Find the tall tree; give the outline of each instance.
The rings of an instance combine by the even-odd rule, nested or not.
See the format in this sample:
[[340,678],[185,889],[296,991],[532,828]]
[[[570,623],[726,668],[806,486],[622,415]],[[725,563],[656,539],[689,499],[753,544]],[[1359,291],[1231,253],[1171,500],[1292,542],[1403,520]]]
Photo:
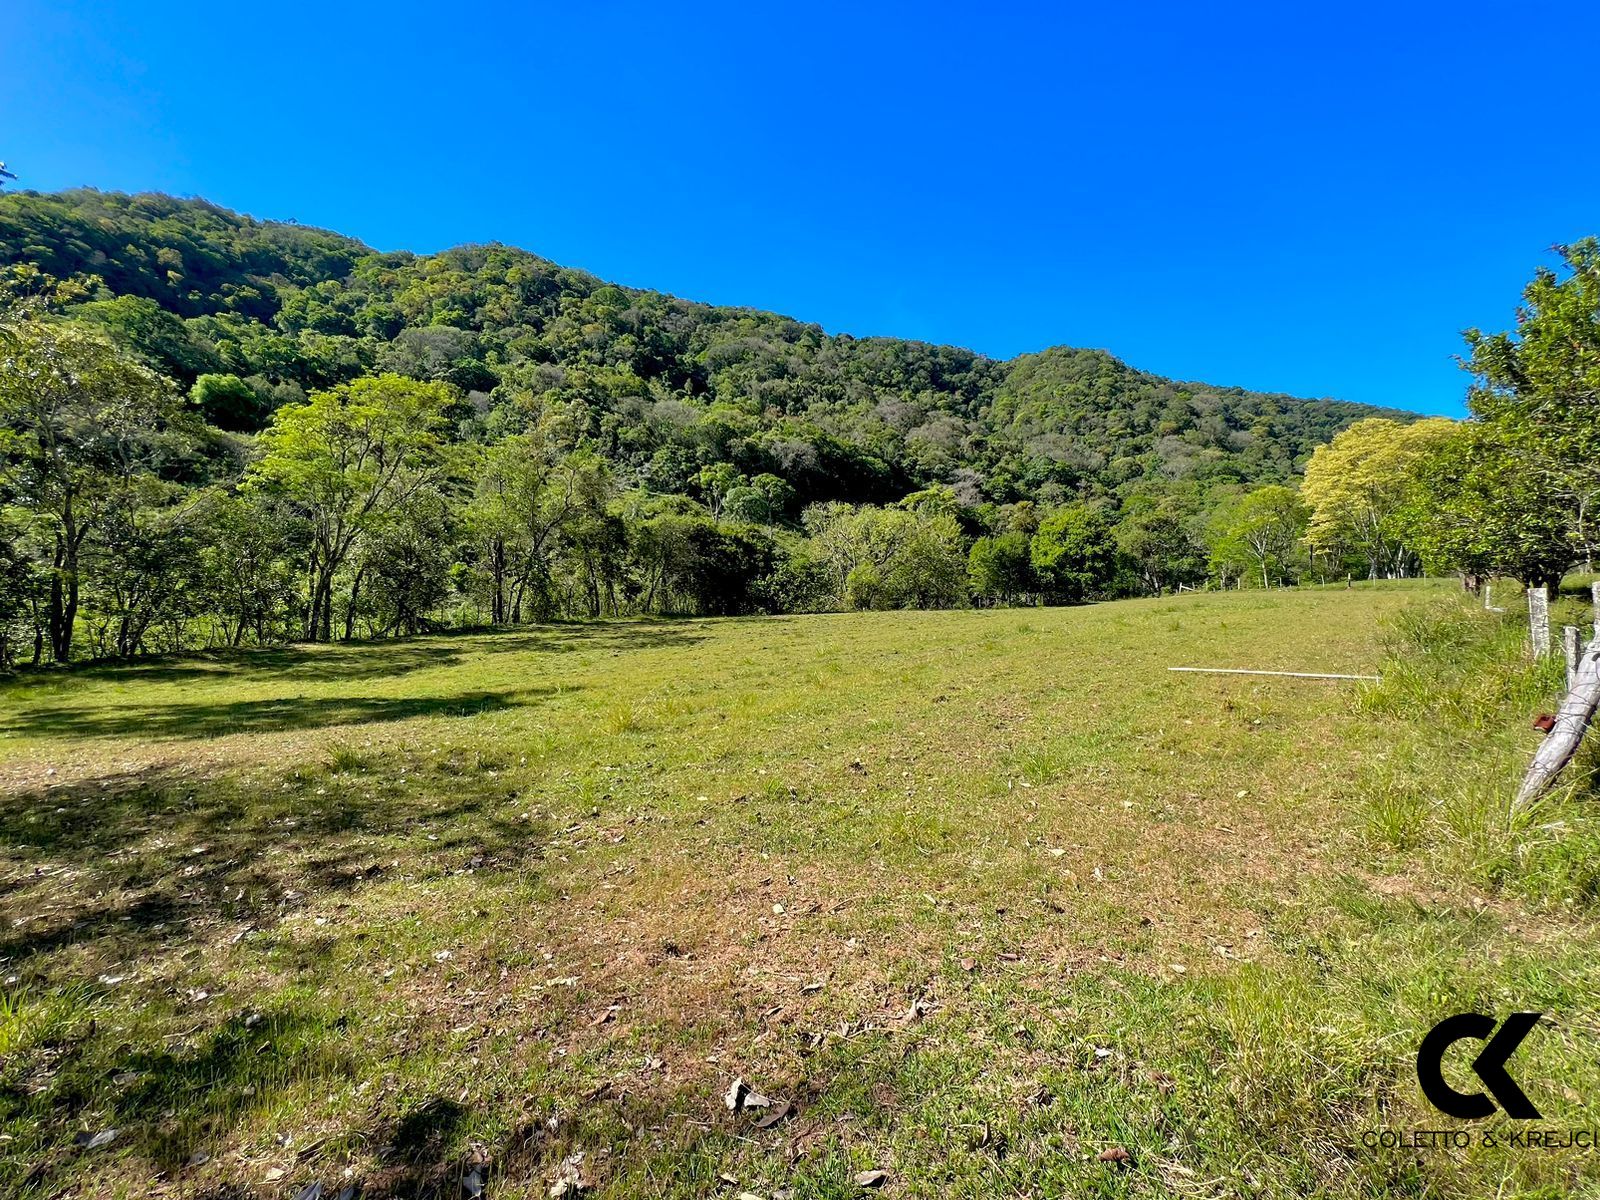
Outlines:
[[1580,553],[1577,531],[1552,475],[1527,469],[1525,458],[1505,446],[1497,423],[1470,422],[1457,426],[1450,437],[1432,446],[1428,454],[1411,465],[1413,493],[1404,517],[1426,566],[1431,570],[1456,570],[1468,581],[1500,575],[1518,579],[1527,586],[1546,586],[1554,590]]
[[359,543],[378,529],[413,496],[439,482],[444,466],[442,431],[446,412],[456,400],[455,388],[443,383],[423,383],[394,375],[362,378],[312,395],[304,402],[280,408],[262,438],[265,454],[252,466],[245,486],[283,499],[297,511],[308,526],[307,598],[303,635],[310,640],[331,640],[335,579]]
[[1294,489],[1280,485],[1268,485],[1250,492],[1218,510],[1212,521],[1212,561],[1226,585],[1228,572],[1247,567],[1259,577],[1263,587],[1270,587],[1272,579],[1291,572],[1307,520],[1307,509]]
[[1311,550],[1340,560],[1352,555],[1364,565],[1369,578],[1404,576],[1415,572],[1419,564],[1406,515],[1415,485],[1413,466],[1433,448],[1453,436],[1457,423],[1441,418],[1405,424],[1379,417],[1357,422],[1314,451],[1300,492],[1310,511],[1306,540]]
[[1495,440],[1518,470],[1534,477],[1528,485],[1568,509],[1576,540],[1583,554],[1591,558],[1600,540],[1596,527],[1596,506],[1600,499],[1600,242],[1592,238],[1558,248],[1564,272],[1541,267],[1524,291],[1515,331],[1487,334],[1475,329],[1465,334],[1471,355],[1466,365],[1476,378],[1468,399],[1473,414],[1495,429]]
[[1081,602],[1102,591],[1115,575],[1117,550],[1111,522],[1102,510],[1080,503],[1067,505],[1046,516],[1040,523],[1031,543],[1031,561],[1036,574],[1055,599],[1069,603]]
[[564,529],[574,518],[584,500],[584,488],[600,463],[586,452],[560,456],[542,427],[507,437],[487,449],[475,470],[474,494],[467,511],[468,528],[477,543],[489,582],[492,623],[519,622],[526,611],[541,617],[548,614],[552,579],[551,560]]
[[1037,585],[1030,557],[1030,545],[1028,535],[1016,529],[993,536],[978,537],[973,543],[968,553],[968,580],[974,598],[981,603],[1011,604],[1025,595],[1036,593]]
[[0,340],[0,484],[14,496],[13,503],[46,522],[52,542],[47,625],[52,659],[70,661],[80,608],[85,542],[134,480],[150,473],[161,459],[163,430],[179,418],[179,407],[171,388],[151,371],[125,358],[106,339],[74,326],[39,317],[26,317],[11,323]]
[[1117,547],[1124,559],[1138,574],[1145,589],[1160,597],[1166,589],[1205,578],[1205,552],[1189,533],[1184,514],[1170,503],[1147,503],[1132,505],[1115,529]]

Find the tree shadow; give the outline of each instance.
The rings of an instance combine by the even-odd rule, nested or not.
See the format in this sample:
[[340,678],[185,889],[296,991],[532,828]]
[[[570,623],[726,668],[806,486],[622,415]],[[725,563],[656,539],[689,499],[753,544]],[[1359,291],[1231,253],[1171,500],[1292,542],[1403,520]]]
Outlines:
[[113,963],[190,942],[216,926],[268,927],[290,909],[354,891],[386,877],[402,860],[406,874],[431,875],[519,870],[543,856],[546,825],[506,803],[517,792],[491,767],[465,768],[454,758],[400,753],[387,763],[341,771],[331,761],[302,763],[274,780],[235,775],[203,776],[171,764],[14,793],[0,802],[0,865],[13,864],[0,873],[0,958],[12,973],[33,974],[44,957],[69,947],[84,948]]
[[705,636],[694,630],[701,618],[629,618],[616,621],[454,631],[407,639],[386,639],[217,650],[145,658],[89,661],[66,668],[24,669],[7,682],[12,691],[47,690],[65,680],[97,680],[162,683],[247,676],[264,680],[338,681],[389,678],[417,671],[458,665],[464,658],[513,653],[571,653],[586,650],[628,650],[694,644]]
[[0,734],[112,738],[137,736],[149,739],[204,738],[243,733],[268,733],[343,725],[391,722],[418,717],[466,717],[522,706],[557,692],[553,687],[492,692],[484,691],[420,698],[386,698],[351,696],[310,699],[285,697],[209,704],[195,702],[148,706],[98,707],[42,707],[16,712],[0,723]]

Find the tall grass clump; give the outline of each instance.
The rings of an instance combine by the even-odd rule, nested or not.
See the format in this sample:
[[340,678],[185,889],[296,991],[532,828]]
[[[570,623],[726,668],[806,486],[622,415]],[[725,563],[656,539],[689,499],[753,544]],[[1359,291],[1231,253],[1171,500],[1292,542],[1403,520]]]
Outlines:
[[1382,746],[1369,757],[1362,783],[1361,824],[1366,840],[1382,853],[1421,859],[1451,877],[1545,902],[1588,905],[1600,898],[1600,797],[1595,796],[1596,752],[1588,746],[1555,790],[1533,805],[1514,810],[1511,799],[1540,738],[1532,723],[1542,713],[1554,713],[1564,693],[1564,667],[1558,656],[1534,661],[1529,653],[1527,621],[1520,613],[1490,613],[1460,598],[1447,598],[1404,610],[1391,623],[1381,681],[1360,691],[1356,704],[1377,719]]

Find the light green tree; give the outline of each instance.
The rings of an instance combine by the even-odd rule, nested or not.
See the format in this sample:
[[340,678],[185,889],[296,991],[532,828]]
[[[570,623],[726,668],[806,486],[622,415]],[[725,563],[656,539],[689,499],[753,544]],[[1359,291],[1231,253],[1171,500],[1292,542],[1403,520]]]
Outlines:
[[1310,510],[1305,542],[1313,552],[1338,560],[1353,556],[1365,565],[1369,578],[1405,576],[1414,573],[1420,564],[1408,516],[1416,486],[1415,465],[1434,448],[1453,436],[1457,422],[1437,418],[1408,424],[1380,417],[1354,423],[1325,444],[1317,446],[1307,467],[1300,495]]
[[1273,578],[1287,575],[1293,572],[1308,517],[1306,507],[1294,489],[1280,485],[1267,485],[1246,494],[1220,508],[1214,516],[1211,528],[1211,563],[1226,587],[1230,578],[1240,578],[1247,570],[1259,578],[1263,587],[1270,587]]
[[304,403],[281,407],[262,437],[264,455],[251,467],[245,487],[281,498],[298,512],[309,530],[308,592],[303,633],[310,640],[331,640],[335,579],[355,548],[413,496],[438,482],[444,466],[442,431],[447,408],[456,401],[455,389],[444,383],[423,383],[392,374],[363,378],[311,395]]

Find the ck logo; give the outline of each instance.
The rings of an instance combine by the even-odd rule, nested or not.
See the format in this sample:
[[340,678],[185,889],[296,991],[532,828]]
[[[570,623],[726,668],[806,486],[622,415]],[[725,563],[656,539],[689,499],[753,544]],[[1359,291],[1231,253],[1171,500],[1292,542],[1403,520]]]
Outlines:
[[[1478,1013],[1459,1013],[1440,1022],[1424,1037],[1417,1054],[1417,1075],[1422,1088],[1429,1101],[1442,1112],[1461,1119],[1482,1119],[1495,1113],[1497,1104],[1512,1119],[1538,1119],[1541,1115],[1506,1070],[1506,1063],[1541,1017],[1541,1013],[1512,1013],[1496,1031],[1494,1018]],[[1442,1075],[1442,1058],[1450,1046],[1464,1038],[1487,1042],[1469,1066],[1488,1091],[1466,1094],[1452,1089]]]

